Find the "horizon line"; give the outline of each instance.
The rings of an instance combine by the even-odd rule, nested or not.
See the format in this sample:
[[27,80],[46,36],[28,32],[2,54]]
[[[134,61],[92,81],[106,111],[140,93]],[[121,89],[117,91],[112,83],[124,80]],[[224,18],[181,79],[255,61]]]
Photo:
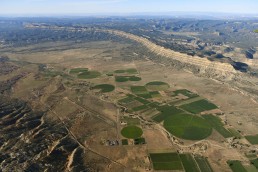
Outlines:
[[[211,12],[193,11],[169,11],[165,12],[126,12],[122,13],[118,12],[111,13],[107,12],[103,13],[48,13],[50,14],[44,13],[5,13],[1,14],[0,12],[0,17],[95,17],[103,16],[107,17],[116,16],[116,17],[123,16],[164,16],[177,17],[175,16],[169,16],[172,15],[177,15],[181,16],[186,15],[202,15],[207,17],[207,15],[210,17],[221,17],[226,15],[231,16],[253,17],[256,18],[258,17],[258,12],[256,13],[247,13],[227,12]],[[193,16],[196,17],[198,16]]]

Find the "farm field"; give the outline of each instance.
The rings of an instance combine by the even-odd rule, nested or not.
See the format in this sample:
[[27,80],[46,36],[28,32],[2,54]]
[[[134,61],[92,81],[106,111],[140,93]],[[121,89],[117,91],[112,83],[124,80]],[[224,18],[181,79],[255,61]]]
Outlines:
[[258,158],[257,158],[253,160],[251,160],[251,162],[256,168],[258,171]]
[[250,143],[254,145],[257,144],[258,144],[258,133],[257,135],[253,135],[245,136],[245,137]]
[[199,140],[207,138],[210,134],[211,134],[212,130],[211,126],[202,118],[194,115],[184,114],[176,114],[178,115],[173,115],[165,119],[164,124],[164,128],[171,133],[171,134],[176,136],[177,137],[188,140]]
[[228,128],[229,131],[234,137],[239,138],[243,138],[243,136],[238,132],[240,131],[238,131],[234,128]]
[[148,94],[149,93],[147,89],[143,86],[131,86],[131,89],[132,93],[137,95],[142,94]]
[[125,138],[134,139],[141,137],[143,133],[142,129],[136,126],[131,125],[131,126],[124,127],[121,131],[121,133]]
[[176,153],[151,153],[150,156],[151,160],[153,164],[153,168],[156,170],[183,170],[183,168],[182,163],[178,154]]
[[136,112],[136,111],[140,111],[143,110],[148,109],[148,106],[147,105],[143,105],[141,106],[140,106],[132,108],[132,110]]
[[[27,49],[27,47],[13,49],[12,52],[6,54],[11,59],[10,63],[14,63],[18,59],[23,60],[15,65],[22,68],[15,73],[0,75],[0,84],[11,83],[9,90],[3,92],[3,94],[10,94],[14,98],[21,99],[37,110],[44,111],[50,107],[49,112],[43,118],[36,121],[32,121],[32,125],[43,122],[55,128],[56,118],[58,122],[57,127],[68,127],[62,133],[68,132],[67,137],[61,137],[51,143],[52,146],[59,141],[61,147],[68,137],[72,139],[71,145],[82,144],[64,156],[63,170],[68,170],[71,158],[81,158],[81,164],[94,164],[99,171],[105,171],[106,166],[111,171],[122,171],[129,170],[134,171],[159,170],[195,172],[210,171],[228,172],[232,169],[226,162],[233,158],[241,160],[243,166],[248,172],[252,172],[257,164],[257,126],[256,119],[252,115],[257,113],[257,105],[248,97],[229,87],[228,83],[219,82],[198,76],[186,70],[174,69],[174,61],[168,62],[160,56],[156,56],[149,52],[143,47],[126,39],[121,41],[117,37],[115,41],[96,41],[77,44],[76,40],[63,47],[60,42],[55,42],[48,48],[34,46]],[[106,40],[111,40],[110,33],[93,32],[100,37],[104,36]],[[15,117],[22,112],[19,109],[9,116]],[[12,82],[12,78],[18,74],[22,77]],[[13,122],[13,120],[2,119],[4,123]],[[24,91],[29,84],[36,85]],[[7,158],[7,162],[12,162],[12,158]],[[8,139],[13,134],[8,132]],[[12,128],[15,124],[9,127],[6,131]],[[61,149],[57,145],[55,150]],[[11,152],[16,150],[11,149],[7,154]],[[217,114],[221,116],[204,114]],[[0,50],[5,56],[5,51]],[[74,133],[73,138],[69,133]],[[0,60],[0,68],[2,64]],[[20,92],[24,94],[16,94]]]
[[229,166],[233,172],[248,172],[245,168],[240,161],[234,160],[229,161],[227,162]]
[[159,123],[163,121],[168,117],[172,115],[175,115],[183,113],[183,111],[173,106],[163,105],[165,106],[160,106],[156,109],[161,112],[159,113],[161,114],[155,115],[157,116],[152,117],[153,120]]
[[108,84],[99,84],[101,85],[97,85],[92,88],[94,90],[99,90],[103,93],[111,92],[115,90],[115,86]]
[[208,161],[205,157],[197,156],[196,155],[195,159],[198,165],[200,170],[202,171],[200,172],[213,172],[213,171]]
[[88,71],[88,68],[74,68],[69,70],[71,71],[68,73],[72,74],[76,74],[86,72]]
[[135,101],[134,96],[130,95],[128,95],[128,96],[122,99],[118,100],[119,103],[125,104]]
[[138,73],[137,69],[133,68],[128,68],[130,69],[122,69],[116,70],[113,72],[119,74],[124,73],[133,74],[137,74]]
[[216,116],[212,115],[203,115],[203,118],[216,130],[224,137],[226,138],[231,137],[235,136],[230,132],[230,131],[225,128],[224,127],[222,122],[220,118]]
[[117,82],[121,82],[136,81],[141,81],[141,78],[136,76],[115,76],[115,81]]
[[194,102],[180,106],[180,108],[181,108],[191,113],[196,114],[200,113],[201,112],[211,110],[219,108],[218,107],[212,103],[208,102],[210,101],[204,100],[201,100]]
[[199,169],[199,168],[194,159],[190,154],[180,154],[180,158],[183,164],[185,171],[186,172],[201,172]]
[[122,139],[122,145],[128,145],[128,140],[126,139]]

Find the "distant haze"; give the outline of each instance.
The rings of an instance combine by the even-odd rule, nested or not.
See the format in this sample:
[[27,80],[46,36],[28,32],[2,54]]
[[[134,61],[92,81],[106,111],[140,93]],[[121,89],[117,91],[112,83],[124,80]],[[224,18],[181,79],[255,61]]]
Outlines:
[[4,16],[4,15],[39,16],[62,15],[69,15],[73,16],[80,15],[80,16],[87,15],[122,15],[145,14],[161,15],[162,14],[170,14],[167,12],[193,12],[224,13],[247,14],[258,15],[258,0],[212,0],[214,1],[206,0],[0,0],[0,15]]

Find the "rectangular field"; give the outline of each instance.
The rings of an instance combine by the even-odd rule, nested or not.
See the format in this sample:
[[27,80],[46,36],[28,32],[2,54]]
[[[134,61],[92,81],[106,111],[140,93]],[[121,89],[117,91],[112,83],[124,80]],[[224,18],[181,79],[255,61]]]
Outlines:
[[243,136],[234,128],[228,128],[228,129],[232,134],[234,137],[239,138],[243,138]]
[[254,144],[252,145],[258,144],[258,135],[248,135],[250,136],[245,136],[246,139],[252,144]]
[[195,159],[199,167],[199,169],[203,172],[213,172],[213,171],[207,159],[203,157],[199,156],[198,156],[196,157],[195,158]]
[[154,162],[153,164],[153,168],[156,170],[180,170],[184,169],[182,167],[182,165],[180,161],[176,161],[172,162],[157,162],[159,163]]
[[192,156],[189,154],[180,154],[180,157],[184,167],[185,171],[186,172],[200,172],[199,168]]
[[129,97],[127,97],[118,101],[119,103],[126,104],[134,101],[134,99]]
[[258,158],[256,159],[251,161],[251,162],[257,169],[258,171]]
[[231,137],[235,136],[232,133],[223,127],[223,123],[222,123],[220,118],[216,116],[212,115],[203,115],[203,118],[217,131],[225,138]]
[[135,97],[134,99],[144,104],[148,104],[151,103],[147,100],[143,98],[139,97]]
[[212,103],[211,103],[208,101],[203,99],[203,100],[196,101],[191,103],[180,106],[180,108],[181,108],[187,111],[192,113],[197,114],[201,112],[210,110],[217,109],[218,107]]
[[153,168],[156,170],[183,170],[183,168],[182,163],[178,154],[176,153],[151,153],[150,156],[151,160],[153,164]]
[[143,106],[140,106],[132,108],[133,111],[139,111],[150,108],[146,105],[141,105]]
[[137,94],[148,94],[149,93],[147,89],[143,86],[131,86],[131,89],[132,93]]
[[236,160],[232,160],[227,162],[229,166],[233,172],[248,172],[244,167],[240,161]]

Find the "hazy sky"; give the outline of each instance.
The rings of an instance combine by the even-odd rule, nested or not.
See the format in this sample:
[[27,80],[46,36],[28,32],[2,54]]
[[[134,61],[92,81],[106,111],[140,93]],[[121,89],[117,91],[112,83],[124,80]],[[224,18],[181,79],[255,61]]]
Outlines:
[[191,0],[0,0],[0,15],[7,14],[43,14],[47,15],[56,14],[62,15],[63,14],[93,14],[99,13],[103,14],[108,13],[116,14],[127,13],[153,12],[157,13],[164,12],[181,12],[179,11],[188,12],[215,12],[238,13],[254,13],[258,14],[258,0]]

